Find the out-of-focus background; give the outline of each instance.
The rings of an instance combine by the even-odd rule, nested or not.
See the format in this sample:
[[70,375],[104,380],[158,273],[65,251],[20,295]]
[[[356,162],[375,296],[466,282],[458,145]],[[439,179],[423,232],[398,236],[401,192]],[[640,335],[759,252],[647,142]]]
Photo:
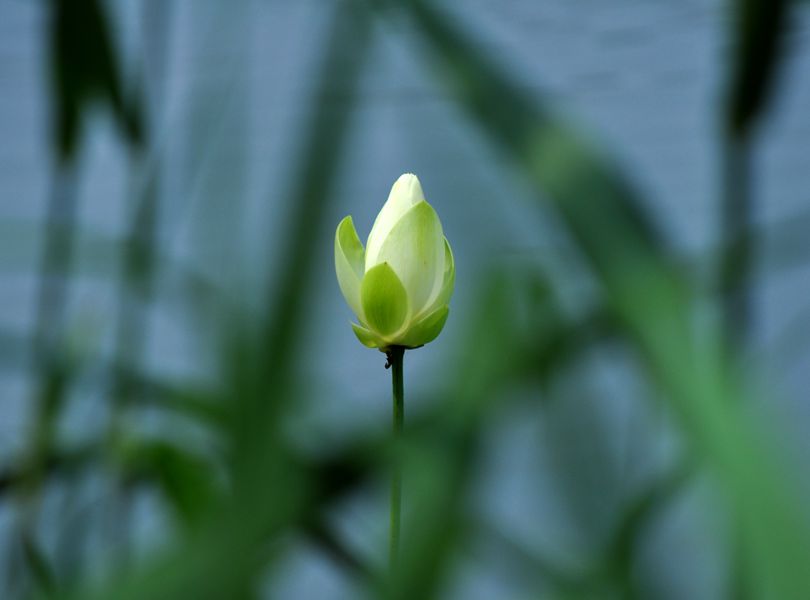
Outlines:
[[[810,592],[809,434],[810,300],[810,3],[773,0],[326,1],[5,0],[0,12],[0,598],[531,598],[809,598]],[[392,444],[390,382],[384,356],[357,343],[333,273],[333,228],[350,213],[363,239],[397,176],[416,172],[454,250],[458,281],[447,326],[436,342],[405,354],[406,436]],[[401,568],[388,572],[388,478],[392,461],[405,463]]]

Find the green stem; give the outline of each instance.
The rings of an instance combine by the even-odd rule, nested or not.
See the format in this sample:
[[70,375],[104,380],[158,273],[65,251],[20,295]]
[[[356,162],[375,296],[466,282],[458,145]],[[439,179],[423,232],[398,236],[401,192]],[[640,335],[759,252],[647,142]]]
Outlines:
[[[403,430],[404,412],[403,360],[405,348],[400,346],[394,346],[387,352],[388,362],[392,370],[393,412],[392,423],[393,437],[395,442],[399,440]],[[399,551],[402,477],[402,466],[399,457],[395,455],[392,470],[390,506],[390,533],[389,548],[390,566],[393,572],[397,564]]]
[[721,236],[725,237],[726,241],[721,273],[723,321],[729,349],[740,354],[744,353],[753,329],[754,321],[752,280],[756,264],[756,241],[752,232],[755,215],[755,199],[751,190],[752,171],[750,142],[747,136],[728,134],[724,148],[724,195],[721,208],[722,226]]

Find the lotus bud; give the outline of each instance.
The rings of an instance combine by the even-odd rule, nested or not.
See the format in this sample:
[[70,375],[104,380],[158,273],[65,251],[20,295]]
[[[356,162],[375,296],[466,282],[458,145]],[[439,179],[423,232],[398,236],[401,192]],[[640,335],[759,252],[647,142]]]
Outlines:
[[444,235],[437,213],[426,201],[418,178],[412,174],[404,174],[394,184],[386,202],[376,218],[364,249],[350,215],[346,217],[338,225],[335,238],[335,263],[338,282],[343,295],[360,323],[352,325],[355,334],[363,345],[386,352],[393,346],[415,348],[428,343],[438,336],[447,320],[455,276],[454,261],[450,246]]

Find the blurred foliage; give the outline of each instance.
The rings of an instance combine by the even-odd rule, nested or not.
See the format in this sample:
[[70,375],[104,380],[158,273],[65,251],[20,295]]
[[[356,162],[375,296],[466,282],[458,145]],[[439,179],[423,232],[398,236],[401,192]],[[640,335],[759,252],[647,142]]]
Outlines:
[[51,0],[52,8],[51,57],[54,86],[55,138],[54,147],[61,158],[66,159],[75,153],[79,143],[84,122],[94,101],[106,104],[131,141],[139,142],[142,135],[142,122],[138,105],[129,100],[112,40],[102,3],[97,0]]
[[727,107],[728,127],[736,136],[745,137],[767,104],[768,96],[772,92],[781,55],[784,50],[782,40],[788,25],[790,0],[742,0],[736,3],[735,17],[738,21],[732,35],[734,40],[731,71],[729,79]]
[[[528,593],[550,597],[641,597],[634,559],[648,529],[699,470],[708,469],[724,493],[741,550],[734,588],[756,598],[810,598],[810,532],[796,492],[771,438],[744,408],[754,394],[722,329],[694,325],[707,298],[644,211],[640,194],[606,153],[556,113],[544,99],[528,95],[454,20],[427,1],[342,2],[333,14],[287,205],[291,206],[282,271],[271,278],[261,318],[195,274],[158,256],[154,241],[159,222],[156,170],[134,198],[127,240],[119,243],[80,232],[75,223],[74,157],[80,149],[82,127],[95,100],[107,105],[133,149],[149,143],[148,125],[124,78],[100,0],[51,0],[54,127],[54,150],[64,159],[55,176],[47,226],[34,363],[36,419],[28,455],[0,475],[0,493],[21,498],[17,540],[22,582],[14,591],[26,596],[80,598],[258,598],[260,583],[296,539],[309,540],[367,594],[393,600],[440,598],[452,573],[476,541],[485,540],[520,574]],[[411,416],[403,443],[396,443],[374,429],[324,456],[297,447],[285,434],[299,390],[292,374],[304,351],[300,337],[316,260],[311,238],[331,236],[327,207],[351,125],[358,82],[374,43],[372,22],[406,18],[416,26],[426,62],[436,69],[437,82],[534,190],[538,208],[554,210],[583,257],[581,267],[596,284],[597,300],[581,315],[566,310],[553,278],[536,265],[499,266],[482,278],[476,305],[445,382],[427,411]],[[504,407],[525,403],[538,409],[560,380],[598,348],[611,344],[631,356],[633,372],[650,386],[675,415],[686,444],[678,461],[623,501],[591,564],[571,567],[511,538],[471,508],[470,496],[493,424]],[[140,562],[114,555],[115,573],[99,583],[85,566],[45,554],[38,544],[36,524],[44,490],[51,482],[78,482],[98,471],[111,477],[110,505],[126,549],[133,489],[157,489],[176,523],[166,544]],[[56,439],[55,424],[83,363],[70,350],[61,317],[75,253],[86,247],[105,278],[116,272],[105,248],[117,245],[122,260],[116,354],[95,369],[114,410],[108,435],[97,443],[67,448]],[[158,263],[180,281],[179,303],[213,301],[222,333],[216,386],[162,381],[142,371],[144,303],[149,303]],[[735,3],[735,41],[725,114],[731,137],[743,137],[765,108],[779,60],[789,3],[745,0]],[[367,560],[348,545],[329,518],[350,495],[374,485],[394,457],[403,460],[408,478],[407,510],[420,518],[405,523],[401,569],[388,574],[384,560]],[[216,452],[127,430],[118,416],[131,404],[176,414],[205,430],[215,441]],[[737,272],[750,268],[750,222],[733,224],[722,254]],[[27,341],[4,335],[0,357],[9,366]],[[331,103],[329,91],[339,87],[345,102]],[[79,524],[70,543],[79,545],[84,532]],[[512,398],[515,388],[531,390],[527,397]],[[132,168],[148,168],[137,152]],[[731,201],[748,190],[732,188]]]

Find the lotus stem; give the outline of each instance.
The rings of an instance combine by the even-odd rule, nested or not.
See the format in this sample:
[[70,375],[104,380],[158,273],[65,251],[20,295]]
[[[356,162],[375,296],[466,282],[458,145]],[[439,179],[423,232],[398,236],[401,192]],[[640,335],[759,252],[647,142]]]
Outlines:
[[[400,441],[402,435],[404,419],[404,396],[403,373],[403,360],[405,348],[401,346],[393,346],[387,353],[388,363],[391,367],[393,399],[392,432],[395,445]],[[401,460],[395,452],[392,468],[390,503],[390,528],[389,551],[390,567],[393,572],[396,568],[399,553],[401,513],[402,467]]]

